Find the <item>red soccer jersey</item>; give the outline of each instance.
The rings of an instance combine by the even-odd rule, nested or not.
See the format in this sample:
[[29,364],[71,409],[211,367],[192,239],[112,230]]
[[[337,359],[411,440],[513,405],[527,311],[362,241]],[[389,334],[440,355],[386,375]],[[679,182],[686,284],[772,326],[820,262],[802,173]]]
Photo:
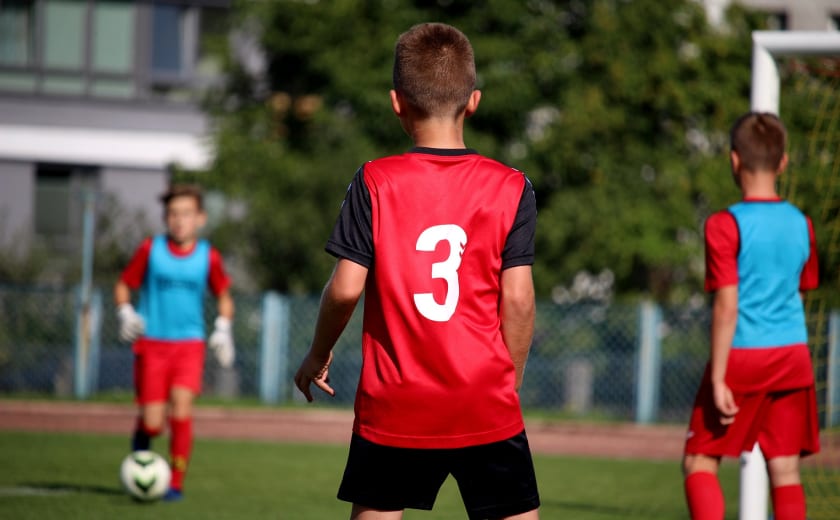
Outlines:
[[365,163],[353,182],[326,250],[369,267],[362,338],[363,366],[356,397],[354,431],[365,439],[383,445],[414,448],[453,448],[496,442],[516,435],[524,429],[517,392],[514,388],[514,366],[501,336],[499,312],[500,278],[503,268],[533,264],[533,242],[536,212],[533,191],[523,173],[469,151],[416,149],[409,153]]
[[[128,286],[133,289],[138,289],[142,285],[146,272],[152,244],[152,237],[147,237],[138,247],[129,263],[123,271],[120,278]],[[211,247],[210,251],[208,285],[214,295],[218,295],[230,286],[230,280],[225,271],[221,255],[216,249]],[[167,244],[171,253],[177,256],[188,256],[193,250],[180,250],[171,240],[167,240]]]

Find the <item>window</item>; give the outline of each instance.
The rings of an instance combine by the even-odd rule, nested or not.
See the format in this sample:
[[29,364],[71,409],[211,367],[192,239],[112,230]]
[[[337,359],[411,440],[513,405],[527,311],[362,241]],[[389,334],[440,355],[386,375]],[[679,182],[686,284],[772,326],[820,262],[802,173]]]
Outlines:
[[155,4],[153,8],[152,39],[152,53],[151,68],[153,74],[172,75],[178,75],[182,70],[182,56],[184,45],[184,38],[185,10],[182,6],[169,4]]
[[[82,77],[75,72],[84,67],[85,3],[81,0],[47,0],[44,6],[44,39],[43,62],[46,73],[43,77],[41,87],[44,92],[61,95],[80,95],[84,93],[85,85]],[[72,71],[71,75],[66,73]]]
[[107,73],[131,73],[134,65],[135,16],[135,3],[123,1],[111,0],[96,2],[93,16],[92,66],[95,71]]
[[776,12],[768,12],[766,15],[766,20],[767,30],[788,30],[788,16],[786,12],[782,11]]
[[28,65],[32,59],[34,43],[34,27],[33,6],[32,2],[24,0],[4,0],[0,9],[0,64],[19,66]]
[[34,226],[36,234],[61,249],[73,249],[76,242],[80,239],[83,205],[83,191],[89,189],[95,189],[98,181],[98,172],[94,168],[70,165],[39,164],[36,169],[36,179],[34,209],[35,219]]
[[84,36],[86,32],[86,3],[81,0],[47,0],[44,6],[44,64],[47,68],[66,69],[81,69],[84,65]]
[[34,39],[35,32],[34,5],[32,1],[20,0],[3,0],[0,4],[0,89],[31,91],[35,86],[35,78],[33,74],[27,72],[25,68],[34,61]]
[[230,17],[225,9],[209,7],[203,7],[200,12],[199,29],[198,56],[196,66],[196,73],[204,79],[211,79],[220,77],[222,68],[222,58],[227,52]]
[[221,76],[221,57],[227,50],[228,9],[218,6],[219,2],[209,2],[199,6],[174,3],[152,4],[148,32],[152,37],[148,44],[148,67],[149,85],[154,95],[172,100],[194,98],[197,91],[210,84]]
[[96,1],[93,12],[92,27],[91,58],[92,80],[89,93],[97,97],[127,98],[134,97],[136,93],[136,81],[133,75],[135,67],[136,14],[137,8],[134,2],[119,0]]
[[163,97],[170,99],[194,99],[196,87],[207,83],[206,76],[219,76],[218,62],[213,60],[203,44],[208,33],[214,36],[213,52],[226,52],[219,45],[217,30],[226,30],[227,0],[151,0],[147,2],[128,0],[0,0],[0,90],[64,96],[86,96],[116,98]]

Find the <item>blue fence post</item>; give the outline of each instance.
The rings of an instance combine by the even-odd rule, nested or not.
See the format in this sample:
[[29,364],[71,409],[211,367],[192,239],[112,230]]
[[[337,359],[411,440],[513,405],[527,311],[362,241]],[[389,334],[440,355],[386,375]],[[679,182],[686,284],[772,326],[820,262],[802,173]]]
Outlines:
[[840,411],[840,311],[834,310],[829,314],[828,331],[827,374],[826,419],[826,427],[832,427],[840,423],[840,417],[836,417]]
[[[99,378],[94,373],[94,367],[98,368],[98,345],[94,345],[94,336],[98,337],[98,323],[97,316],[102,313],[96,311],[93,299],[92,277],[94,248],[95,212],[96,193],[90,189],[83,189],[82,194],[83,210],[82,259],[82,274],[81,285],[78,293],[76,335],[74,354],[74,391],[76,398],[82,399],[87,398],[94,387],[93,383]],[[95,366],[92,361],[97,361]]]
[[661,310],[654,302],[646,301],[640,305],[639,336],[636,390],[636,423],[647,424],[654,422],[657,418],[659,403],[659,391],[661,372],[661,349],[660,336]]
[[286,400],[288,396],[288,388],[289,326],[289,320],[290,306],[287,298],[273,291],[264,294],[262,309],[262,335],[260,349],[260,361],[258,365],[258,374],[260,398],[263,403],[274,404]]
[[74,346],[74,396],[79,399],[85,399],[98,388],[99,374],[100,336],[102,309],[102,298],[101,291],[91,291],[86,303],[82,288],[77,291],[76,320],[76,326]]

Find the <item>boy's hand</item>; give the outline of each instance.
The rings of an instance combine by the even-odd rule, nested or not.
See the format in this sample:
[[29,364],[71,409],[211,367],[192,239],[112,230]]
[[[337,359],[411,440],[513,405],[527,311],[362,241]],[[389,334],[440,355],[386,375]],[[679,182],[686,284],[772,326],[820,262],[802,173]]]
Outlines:
[[231,322],[229,318],[222,316],[218,316],[214,323],[214,330],[208,341],[208,345],[214,352],[216,358],[220,366],[224,368],[229,368],[233,365],[235,358],[235,352],[233,339]]
[[309,403],[313,401],[313,397],[310,390],[310,383],[314,383],[320,389],[331,396],[335,396],[335,391],[329,385],[328,370],[333,358],[332,352],[329,352],[327,359],[319,359],[310,351],[305,357],[296,373],[294,378],[296,386],[303,394]]
[[117,313],[119,324],[119,339],[125,342],[132,342],[142,335],[145,329],[145,324],[142,317],[138,314],[130,303],[122,303],[117,308]]
[[713,392],[715,405],[720,415],[720,424],[725,425],[732,424],[739,409],[735,402],[733,394],[729,387],[723,382],[713,384]]

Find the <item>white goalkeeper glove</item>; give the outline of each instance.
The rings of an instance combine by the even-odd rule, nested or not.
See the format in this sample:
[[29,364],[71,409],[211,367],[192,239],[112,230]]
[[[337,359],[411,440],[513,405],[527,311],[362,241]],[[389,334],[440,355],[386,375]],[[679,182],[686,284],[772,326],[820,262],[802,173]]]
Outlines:
[[125,342],[132,342],[145,332],[145,324],[143,318],[138,314],[130,303],[122,303],[117,308],[117,314],[119,322],[119,338]]
[[216,359],[221,367],[225,368],[229,368],[233,365],[235,358],[235,352],[232,334],[232,324],[229,318],[222,316],[218,316],[214,323],[214,330],[208,341],[208,345],[214,352]]

